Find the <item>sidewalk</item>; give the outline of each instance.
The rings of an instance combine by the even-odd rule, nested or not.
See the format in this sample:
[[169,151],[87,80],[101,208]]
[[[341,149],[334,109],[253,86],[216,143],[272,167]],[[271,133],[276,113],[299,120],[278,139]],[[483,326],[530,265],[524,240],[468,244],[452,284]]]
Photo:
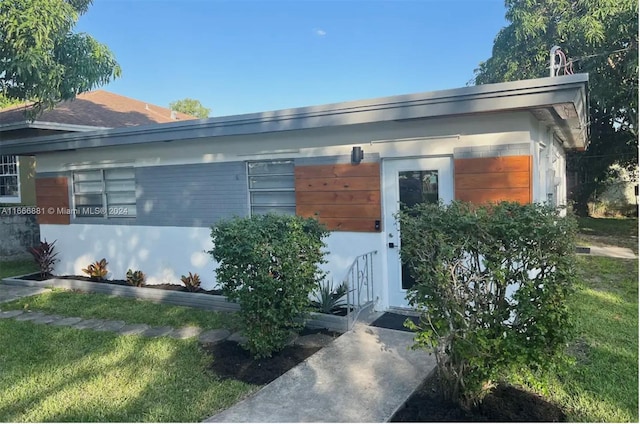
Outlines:
[[589,253],[584,253],[580,252],[577,254],[581,255],[602,256],[608,257],[628,259],[637,259],[638,257],[631,249],[627,248],[612,246],[587,246],[584,248],[589,249]]
[[356,324],[354,330],[343,335],[311,357],[260,390],[252,396],[208,419],[204,422],[387,422],[435,367],[435,358],[422,351],[408,350],[413,343],[413,333],[379,328]]
[[42,288],[12,286],[4,284],[0,284],[0,303],[12,301],[24,297],[31,296],[40,294],[51,290]]

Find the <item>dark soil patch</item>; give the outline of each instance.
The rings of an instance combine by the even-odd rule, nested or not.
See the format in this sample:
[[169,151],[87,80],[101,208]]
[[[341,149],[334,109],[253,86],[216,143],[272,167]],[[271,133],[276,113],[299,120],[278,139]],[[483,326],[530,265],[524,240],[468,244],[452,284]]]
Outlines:
[[[254,359],[250,353],[235,342],[229,341],[224,341],[216,344],[202,346],[206,351],[212,354],[214,358],[209,368],[221,378],[239,380],[250,384],[261,385],[268,384],[318,351],[320,347],[305,347],[294,345],[288,346],[280,352],[276,352],[269,358]],[[300,334],[304,335],[322,333],[336,337],[341,334],[325,330],[311,329],[305,329]]]
[[439,394],[437,377],[433,375],[425,380],[423,384],[393,417],[391,422],[566,422],[566,415],[557,406],[548,402],[539,396],[509,385],[500,385],[490,394],[485,398],[482,404],[467,411],[455,404],[443,400]]

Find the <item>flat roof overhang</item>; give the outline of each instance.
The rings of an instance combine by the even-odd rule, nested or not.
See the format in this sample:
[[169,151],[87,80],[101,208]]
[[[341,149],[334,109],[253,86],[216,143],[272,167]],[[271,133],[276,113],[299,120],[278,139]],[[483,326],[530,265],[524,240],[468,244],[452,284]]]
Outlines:
[[41,153],[102,147],[188,140],[206,139],[239,135],[247,135],[371,123],[375,122],[396,121],[485,113],[528,110],[538,119],[554,128],[566,149],[585,149],[588,143],[587,93],[588,81],[587,73],[566,76],[526,80],[466,87],[454,89],[324,105],[257,113],[153,125],[73,133],[16,140],[0,141],[1,154],[31,155]]

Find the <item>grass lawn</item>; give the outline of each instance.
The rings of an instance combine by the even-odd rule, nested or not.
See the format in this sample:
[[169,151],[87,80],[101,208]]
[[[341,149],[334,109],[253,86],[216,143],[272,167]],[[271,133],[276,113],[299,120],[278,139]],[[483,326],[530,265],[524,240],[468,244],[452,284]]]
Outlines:
[[638,422],[638,261],[603,257],[578,257],[580,280],[579,289],[571,304],[575,312],[578,338],[569,348],[575,360],[575,364],[564,364],[558,372],[547,372],[542,374],[520,373],[512,376],[513,382],[522,384],[561,406],[568,415],[569,421],[608,422]]
[[230,406],[257,387],[233,380],[221,380],[206,370],[206,365],[212,360],[198,346],[195,339],[177,340],[166,338],[151,339],[134,336],[118,336],[114,334],[41,325],[5,319],[0,322],[0,422],[58,422],[73,421],[126,422],[147,421],[162,422],[199,421],[214,413]]
[[91,294],[59,290],[55,290],[39,295],[24,298],[1,304],[0,308],[4,310],[23,309],[37,310],[45,313],[73,317],[106,319],[111,320],[122,320],[131,324],[147,324],[153,326],[170,326],[174,327],[195,326],[204,329],[235,328],[234,314],[230,313],[210,311],[186,307],[157,304],[147,301],[121,297],[114,297],[102,294]]
[[38,268],[32,259],[28,259],[26,260],[0,261],[0,279],[13,276],[28,274],[38,272]]
[[[97,294],[88,294],[59,290],[55,290],[41,295],[23,298],[12,302],[2,304],[0,308],[4,310],[21,309],[28,308],[46,313],[72,317],[91,318],[114,320],[122,320],[132,324],[147,324],[153,326],[170,326],[174,327],[195,326],[205,329],[211,329],[224,328],[235,329],[235,323],[234,314],[208,311],[192,308],[157,304],[147,301]],[[32,260],[21,260],[17,261],[0,261],[0,278],[35,272],[37,268]]]
[[638,219],[634,218],[623,218],[619,219],[613,218],[586,218],[578,217],[579,232],[578,239],[580,245],[593,245],[598,246],[611,245],[629,248],[638,254]]
[[[199,347],[196,339],[146,338],[42,325],[3,318],[0,323],[0,422],[91,422],[130,422],[141,421],[164,422],[196,422],[229,407],[257,387],[234,380],[222,380],[206,369],[213,359]],[[1,304],[3,310],[27,308],[53,314],[117,320],[161,326],[215,328],[234,328],[233,315],[183,307],[156,304],[127,298],[55,290],[48,293]],[[31,260],[0,262],[0,278],[37,271]]]
[[638,237],[638,219],[632,218],[603,218],[577,217],[580,233],[591,235],[621,237],[625,238],[631,236]]

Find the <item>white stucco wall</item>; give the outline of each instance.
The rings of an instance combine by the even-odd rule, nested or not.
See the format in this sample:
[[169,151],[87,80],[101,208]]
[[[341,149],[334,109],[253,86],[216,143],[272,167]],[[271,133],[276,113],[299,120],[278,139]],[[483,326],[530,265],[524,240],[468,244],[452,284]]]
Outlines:
[[[84,275],[81,270],[90,264],[103,258],[108,260],[109,279],[124,279],[127,269],[142,270],[147,276],[147,284],[180,284],[180,277],[190,272],[200,274],[203,289],[211,289],[217,286],[214,270],[218,265],[207,252],[213,247],[209,228],[95,225],[91,224],[73,224],[71,225],[41,225],[41,237],[51,242],[56,240],[56,249],[60,261],[55,268],[55,273],[59,275]],[[328,272],[327,280],[333,280],[335,287],[346,277],[345,273],[358,255],[374,251],[378,252],[374,257],[374,273],[377,281],[382,281],[381,261],[383,244],[382,234],[375,233],[334,232],[326,239],[327,263],[322,265],[322,269]],[[383,305],[385,296],[382,284],[376,284],[374,295]]]
[[531,128],[532,151],[534,158],[533,177],[533,198],[535,202],[546,202],[550,201],[554,206],[566,206],[567,202],[566,153],[558,139],[550,129],[544,125],[540,124],[532,117]]

